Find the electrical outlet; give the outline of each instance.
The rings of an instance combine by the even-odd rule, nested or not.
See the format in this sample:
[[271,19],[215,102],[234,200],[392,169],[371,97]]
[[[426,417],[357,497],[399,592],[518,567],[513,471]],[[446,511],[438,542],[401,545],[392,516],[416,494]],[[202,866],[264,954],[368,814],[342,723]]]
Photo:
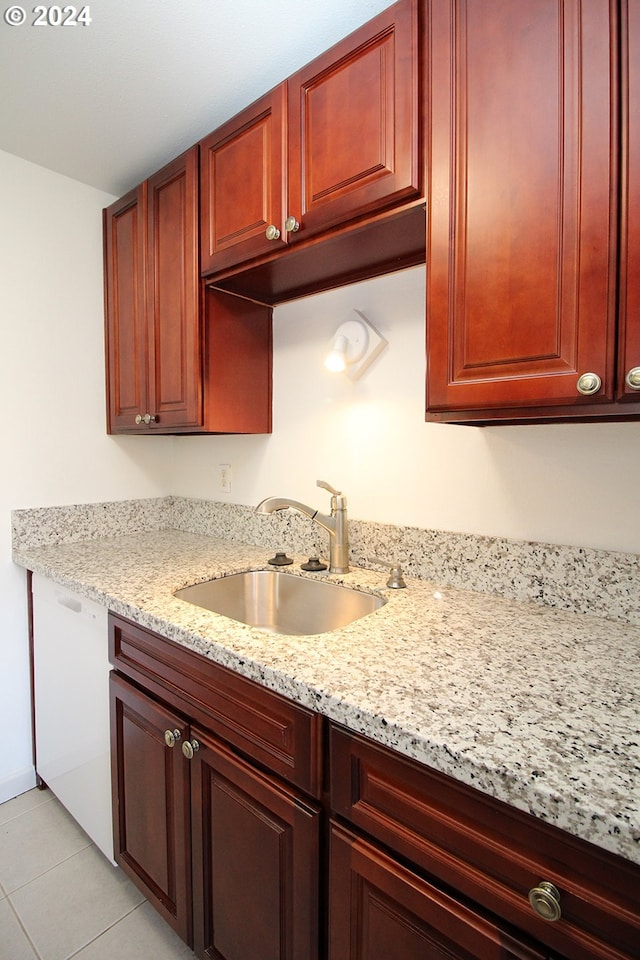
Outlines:
[[231,492],[232,474],[231,464],[219,464],[219,479],[220,487],[223,492]]

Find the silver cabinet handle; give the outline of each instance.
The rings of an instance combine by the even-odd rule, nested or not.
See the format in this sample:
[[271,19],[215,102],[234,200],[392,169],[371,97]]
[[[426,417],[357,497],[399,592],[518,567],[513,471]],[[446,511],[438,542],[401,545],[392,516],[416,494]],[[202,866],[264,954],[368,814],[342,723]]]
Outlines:
[[164,733],[164,737],[165,743],[169,748],[173,748],[176,742],[181,739],[181,734],[180,730],[176,729],[172,731],[168,729]]
[[287,218],[285,222],[285,232],[297,232],[300,228],[300,224],[294,216],[290,215]]
[[156,416],[147,413],[144,415],[138,414],[135,418],[135,423],[138,425],[144,424],[148,425],[156,422]]
[[197,740],[193,739],[192,741],[185,741],[182,745],[182,751],[184,755],[187,759],[191,760],[196,752],[200,749],[200,745]]
[[535,913],[542,918],[553,923],[561,918],[560,898],[560,894],[558,890],[552,883],[545,881],[541,881],[538,885],[530,890],[528,897],[530,903]]
[[577,383],[577,389],[579,393],[586,396],[590,396],[598,392],[602,385],[602,380],[598,374],[591,372],[587,372],[580,376]]
[[625,380],[627,386],[631,389],[640,391],[640,365],[632,368],[627,372]]
[[272,240],[276,240],[280,238],[280,230],[273,224],[269,224],[265,231],[266,238],[271,241]]

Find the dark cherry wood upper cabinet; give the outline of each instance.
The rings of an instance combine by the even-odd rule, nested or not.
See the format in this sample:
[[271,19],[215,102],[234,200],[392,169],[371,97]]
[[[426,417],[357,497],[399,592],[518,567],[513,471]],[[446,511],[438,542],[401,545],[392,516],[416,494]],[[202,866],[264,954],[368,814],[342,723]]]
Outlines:
[[[494,0],[488,5],[459,0],[429,0],[427,82],[430,117],[427,156],[430,183],[427,244],[427,417],[433,419],[468,420],[519,419],[603,414],[615,398],[617,250],[618,131],[618,15],[614,1]],[[579,380],[586,374],[596,374],[602,385],[590,396],[578,392],[594,379]]]
[[198,256],[199,197],[198,186],[198,147],[191,149],[150,178],[147,183],[147,220],[148,272],[147,303],[149,330],[149,408],[161,428],[199,426],[202,422],[201,330],[200,326]]
[[199,268],[199,153],[197,145],[150,178],[136,190],[104,211],[108,423],[109,433],[268,433],[271,429],[272,311],[271,307],[212,289],[203,291]]
[[198,238],[198,147],[194,147],[104,211],[105,261],[105,299],[109,433],[152,432],[172,432],[181,427],[196,427],[202,423]]
[[107,357],[107,405],[109,433],[115,433],[130,429],[140,411],[146,408],[148,392],[148,332],[145,307],[146,255],[145,231],[146,227],[146,182],[123,197],[104,212],[105,333]]
[[288,79],[288,154],[289,184],[287,215],[300,225],[288,231],[289,242],[300,242],[313,233],[420,195],[422,186],[419,136],[419,25],[417,0],[401,0]]
[[[424,193],[422,134],[422,35],[418,0],[400,0],[291,77],[201,142],[201,264],[203,276],[215,278],[216,287],[273,303],[424,261],[424,214],[419,205]],[[398,227],[386,222],[394,212],[414,214]]]
[[622,0],[621,7],[621,96],[622,155],[621,212],[620,341],[621,345],[618,372],[618,385],[619,399],[640,401],[640,4],[639,0]]
[[273,224],[280,233],[285,217],[285,170],[286,84],[282,84],[204,139],[200,145],[201,183],[201,268],[204,275],[285,245],[287,239],[282,234],[270,241],[266,235],[266,228]]

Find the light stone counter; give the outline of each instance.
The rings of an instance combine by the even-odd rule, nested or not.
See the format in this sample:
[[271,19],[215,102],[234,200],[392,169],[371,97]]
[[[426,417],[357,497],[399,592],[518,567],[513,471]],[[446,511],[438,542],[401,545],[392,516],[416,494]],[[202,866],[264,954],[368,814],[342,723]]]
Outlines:
[[[383,595],[388,602],[378,612],[337,631],[307,638],[274,635],[210,613],[171,596],[180,587],[227,573],[267,567],[268,549],[172,530],[42,547],[19,547],[13,551],[15,562],[74,590],[369,737],[604,848],[640,864],[640,800],[638,784],[640,761],[640,627],[621,623],[407,578],[408,590],[387,590],[385,573],[359,569],[330,579]],[[288,572],[300,574],[298,557]]]

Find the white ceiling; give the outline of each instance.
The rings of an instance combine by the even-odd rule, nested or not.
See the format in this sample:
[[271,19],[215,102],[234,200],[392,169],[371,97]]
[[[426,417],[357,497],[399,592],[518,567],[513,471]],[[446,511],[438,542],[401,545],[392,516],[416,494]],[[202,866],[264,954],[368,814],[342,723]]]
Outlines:
[[[390,0],[87,0],[92,20],[90,26],[33,26],[33,1],[19,0],[28,17],[22,26],[11,26],[0,19],[0,149],[119,196],[388,5]],[[5,0],[0,6],[0,18],[12,1]]]

